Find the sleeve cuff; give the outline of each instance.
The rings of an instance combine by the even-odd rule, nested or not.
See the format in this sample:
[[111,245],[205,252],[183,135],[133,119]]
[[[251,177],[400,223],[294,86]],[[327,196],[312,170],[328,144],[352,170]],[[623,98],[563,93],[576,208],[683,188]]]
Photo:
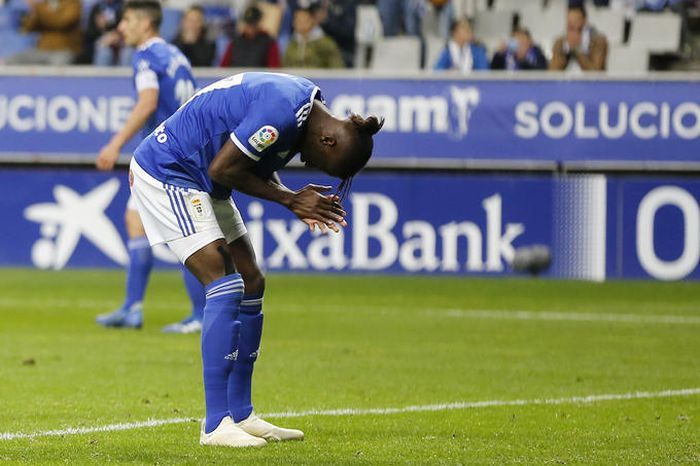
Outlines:
[[230,138],[235,145],[246,155],[251,159],[255,161],[259,161],[261,157],[254,154],[246,147],[241,143],[233,132],[231,133],[230,134]]
[[157,74],[151,70],[144,70],[138,72],[135,77],[135,86],[138,92],[148,89],[159,89],[159,86]]

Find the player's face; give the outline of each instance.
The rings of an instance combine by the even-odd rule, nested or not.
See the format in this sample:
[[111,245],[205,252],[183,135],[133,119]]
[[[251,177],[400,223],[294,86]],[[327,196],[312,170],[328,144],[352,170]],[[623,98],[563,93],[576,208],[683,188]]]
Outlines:
[[118,29],[124,38],[125,44],[129,46],[139,46],[146,36],[150,26],[149,20],[147,16],[135,10],[127,9],[124,13],[118,27]]
[[340,178],[342,175],[338,166],[336,154],[334,150],[319,144],[318,146],[305,151],[300,154],[300,159],[307,167],[318,169],[332,176]]
[[294,13],[293,22],[293,27],[295,31],[303,36],[307,34],[312,30],[315,25],[314,19],[313,15],[309,12],[304,10],[299,10]]

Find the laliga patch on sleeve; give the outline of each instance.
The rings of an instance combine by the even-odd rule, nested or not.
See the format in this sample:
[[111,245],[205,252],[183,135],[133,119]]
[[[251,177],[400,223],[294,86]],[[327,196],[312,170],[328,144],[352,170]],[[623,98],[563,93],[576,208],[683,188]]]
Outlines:
[[256,149],[259,152],[261,152],[269,147],[274,144],[277,140],[279,136],[278,130],[274,127],[269,125],[266,125],[262,127],[251,136],[248,141],[252,147]]

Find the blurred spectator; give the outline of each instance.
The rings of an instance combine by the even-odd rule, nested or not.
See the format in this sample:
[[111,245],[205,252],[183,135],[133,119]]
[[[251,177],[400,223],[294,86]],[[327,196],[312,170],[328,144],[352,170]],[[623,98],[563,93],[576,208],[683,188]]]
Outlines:
[[27,32],[37,32],[39,36],[36,49],[30,49],[10,57],[6,60],[7,64],[65,65],[74,61],[81,49],[81,36],[80,25],[81,5],[80,0],[26,0],[29,7],[29,11],[22,21],[22,31]]
[[491,69],[498,70],[547,70],[547,61],[540,47],[534,44],[529,30],[520,27],[513,32],[511,40],[506,44],[502,45],[500,49],[493,57],[491,64]]
[[[677,7],[683,3],[683,0],[609,0],[604,6],[609,6],[613,8],[628,11],[636,11],[640,10],[645,11],[662,11],[668,7],[671,8]],[[603,0],[598,0],[598,2],[594,2],[597,6],[601,6],[599,3]],[[578,1],[582,4],[582,0]]]
[[394,36],[402,34],[417,36],[423,36],[424,24],[427,20],[429,24],[429,29],[434,29],[434,33],[446,39],[449,34],[449,27],[455,16],[455,9],[452,0],[377,0],[376,4],[379,10],[385,36]]
[[100,0],[94,4],[90,11],[87,26],[85,30],[83,48],[77,60],[78,64],[94,64],[100,66],[110,66],[114,65],[129,66],[133,49],[125,47],[121,36],[116,29],[121,17],[123,4],[122,0]]
[[212,66],[216,53],[216,46],[214,42],[208,40],[203,7],[197,5],[193,5],[187,9],[182,18],[179,31],[172,43],[179,48],[182,52],[189,60],[192,66],[207,67]]
[[422,29],[427,33],[438,36],[445,39],[449,37],[449,29],[452,22],[456,17],[454,3],[450,0],[427,0],[429,6],[422,20]]
[[262,18],[262,11],[254,5],[247,8],[243,15],[239,31],[230,42],[221,60],[220,66],[227,67],[276,68],[280,67],[280,55],[276,41],[259,26]]
[[388,37],[399,35],[403,33],[408,35],[421,36],[422,19],[426,11],[427,5],[425,0],[377,0],[377,4],[382,22],[384,35]]
[[329,35],[336,43],[340,49],[344,63],[348,67],[352,67],[354,62],[356,45],[355,38],[357,0],[326,0],[322,5],[317,14],[317,19],[325,33]]
[[435,64],[434,70],[457,70],[465,74],[467,74],[474,70],[482,70],[489,69],[489,63],[487,57],[485,48],[473,41],[473,33],[470,23],[466,18],[453,21],[450,30],[451,34],[451,38]]
[[293,26],[294,32],[283,58],[283,64],[287,67],[314,68],[343,68],[345,65],[342,58],[340,50],[335,42],[323,32],[317,21],[317,13],[320,6],[318,2],[311,0],[304,2],[298,0],[298,7],[293,16]]
[[550,70],[593,71],[605,70],[608,50],[608,43],[604,35],[598,32],[587,23],[587,17],[585,7],[581,6],[572,6],[567,10],[567,33],[556,40],[553,49],[553,55],[550,64]]

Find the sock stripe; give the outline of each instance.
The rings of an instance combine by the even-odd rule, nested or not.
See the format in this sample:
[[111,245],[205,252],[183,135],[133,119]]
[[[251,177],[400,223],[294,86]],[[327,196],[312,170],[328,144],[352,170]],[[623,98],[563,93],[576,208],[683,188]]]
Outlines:
[[231,295],[236,295],[241,293],[243,289],[238,289],[240,290],[232,290],[232,291],[216,293],[212,295],[207,296],[208,299],[217,298],[222,296]]
[[244,286],[243,281],[239,279],[234,281],[225,283],[212,288],[206,291],[207,296],[211,293],[216,292],[235,287],[242,287]]
[[238,289],[240,290],[235,290],[224,292],[215,293],[215,294],[207,296],[208,299],[217,298],[222,296],[231,295],[237,295],[241,293],[243,289]]
[[237,284],[227,287],[207,292],[206,297],[208,298],[216,296],[219,296],[223,294],[236,293],[242,293],[244,288],[243,283]]
[[249,305],[247,306],[249,306],[261,304],[263,303],[263,298],[259,298],[261,299],[242,299],[241,304],[243,306]]
[[242,278],[237,274],[233,275],[227,276],[216,281],[220,282],[213,286],[214,282],[210,283],[207,287],[207,291],[213,291],[221,287],[229,285],[233,283],[239,283],[237,282],[243,283]]

